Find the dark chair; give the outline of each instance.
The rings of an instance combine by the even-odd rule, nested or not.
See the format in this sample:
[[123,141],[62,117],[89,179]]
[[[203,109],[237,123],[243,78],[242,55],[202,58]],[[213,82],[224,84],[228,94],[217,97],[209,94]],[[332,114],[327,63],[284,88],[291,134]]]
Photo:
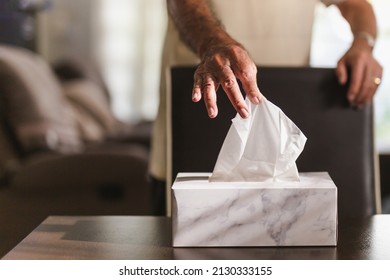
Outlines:
[[[338,188],[339,217],[359,217],[372,215],[377,212],[374,164],[373,125],[373,113],[370,105],[360,110],[354,109],[349,106],[346,97],[346,87],[340,86],[332,69],[296,68],[275,68],[259,67],[258,82],[263,94],[272,102],[279,107],[292,119],[308,138],[305,148],[297,162],[299,172],[318,171],[328,171]],[[218,95],[219,116],[214,119],[209,119],[203,102],[195,104],[191,101],[194,67],[181,67],[172,69],[172,129],[171,133],[172,161],[172,181],[178,172],[212,172],[216,160],[226,134],[236,113],[223,91],[219,88]]]
[[380,177],[381,187],[382,207],[382,213],[385,214],[390,214],[390,171],[389,173],[390,167],[390,154],[386,153],[388,154],[380,154],[379,158],[380,166]]

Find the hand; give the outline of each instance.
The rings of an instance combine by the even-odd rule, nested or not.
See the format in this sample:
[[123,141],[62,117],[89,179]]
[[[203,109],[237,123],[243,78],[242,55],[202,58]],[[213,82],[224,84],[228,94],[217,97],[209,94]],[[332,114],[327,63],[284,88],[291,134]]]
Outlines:
[[249,117],[249,111],[245,102],[237,81],[237,77],[241,82],[245,93],[252,103],[257,104],[261,102],[261,94],[258,88],[256,78],[257,70],[256,66],[244,48],[237,44],[229,44],[231,45],[216,46],[208,49],[203,58],[194,75],[194,82],[192,96],[193,102],[198,102],[203,97],[209,117],[214,119],[218,113],[216,92],[220,84],[221,85],[233,106],[243,119]]
[[[359,108],[371,102],[376,91],[380,83],[382,76],[382,67],[375,59],[372,55],[372,49],[362,40],[357,40],[339,61],[337,67],[336,71],[340,84],[344,85],[349,78],[350,82],[347,93],[347,97],[351,105]],[[350,77],[348,77],[348,67],[350,71]]]

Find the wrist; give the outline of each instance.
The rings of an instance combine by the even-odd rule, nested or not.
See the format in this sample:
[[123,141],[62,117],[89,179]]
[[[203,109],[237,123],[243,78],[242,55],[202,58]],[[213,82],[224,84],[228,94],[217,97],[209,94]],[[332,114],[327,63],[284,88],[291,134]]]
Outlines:
[[376,41],[375,36],[367,32],[356,32],[358,33],[354,34],[354,43],[360,44],[361,45],[365,45],[372,51],[375,45]]

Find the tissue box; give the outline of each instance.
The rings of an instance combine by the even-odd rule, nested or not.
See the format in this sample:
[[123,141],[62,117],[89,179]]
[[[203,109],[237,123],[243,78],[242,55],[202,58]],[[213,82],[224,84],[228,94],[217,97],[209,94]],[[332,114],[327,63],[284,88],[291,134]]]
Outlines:
[[172,235],[174,247],[239,246],[335,246],[337,242],[337,189],[327,172],[316,172],[314,173],[300,173],[300,182],[208,182],[209,173],[179,173],[172,187]]

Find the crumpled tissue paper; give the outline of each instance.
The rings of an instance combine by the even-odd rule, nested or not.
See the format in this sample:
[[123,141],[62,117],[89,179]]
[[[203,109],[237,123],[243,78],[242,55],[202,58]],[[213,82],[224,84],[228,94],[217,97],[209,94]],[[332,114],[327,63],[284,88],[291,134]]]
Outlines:
[[302,151],[307,139],[301,131],[282,111],[282,110],[263,97],[261,103],[257,105],[253,104],[246,98],[246,102],[250,111],[250,116],[246,119],[241,118],[238,114],[233,120],[220,152],[212,174],[208,181],[237,182],[270,182],[293,181],[299,181],[299,176],[296,164],[296,160]]

